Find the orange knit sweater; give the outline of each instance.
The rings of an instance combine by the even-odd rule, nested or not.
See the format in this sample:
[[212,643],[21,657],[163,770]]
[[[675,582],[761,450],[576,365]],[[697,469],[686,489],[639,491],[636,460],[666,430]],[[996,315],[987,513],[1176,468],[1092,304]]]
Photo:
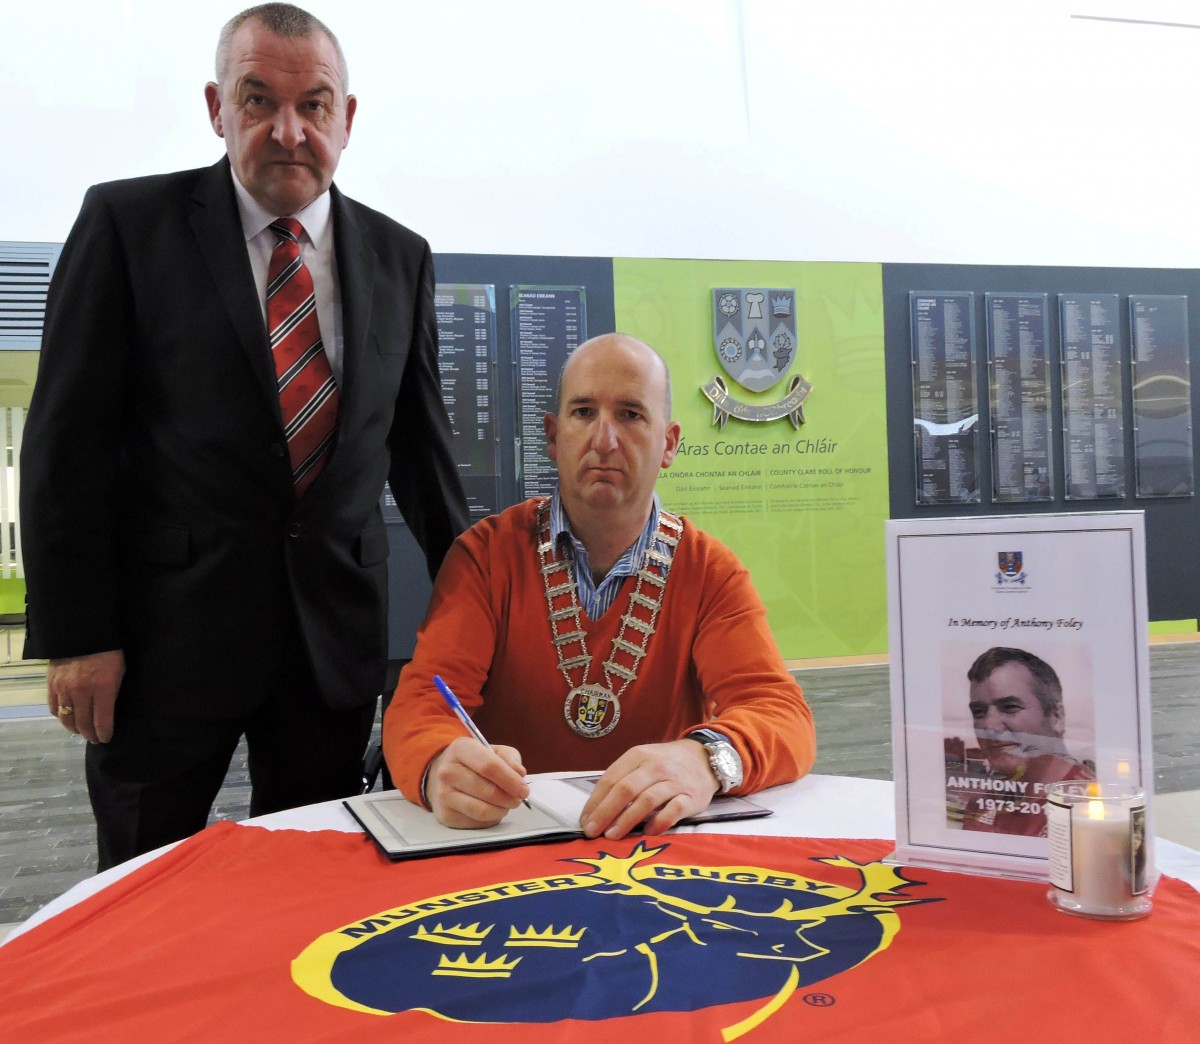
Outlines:
[[[704,723],[729,736],[742,758],[745,778],[737,793],[749,793],[798,778],[810,769],[816,752],[812,715],[799,687],[786,670],[748,572],[725,545],[686,522],[669,575],[658,624],[636,678],[620,696],[621,720],[609,735],[588,740],[572,732],[562,712],[569,687],[557,666],[537,554],[535,499],[479,522],[455,541],[439,573],[413,659],[404,670],[383,725],[384,752],[394,781],[409,800],[420,801],[420,781],[429,762],[465,730],[446,706],[431,681],[436,673],[449,684],[490,742],[517,748],[528,771],[603,770],[634,745],[675,740]],[[636,580],[628,577],[610,610],[599,620],[579,617],[593,661],[586,680],[603,684],[602,662],[607,658]]]

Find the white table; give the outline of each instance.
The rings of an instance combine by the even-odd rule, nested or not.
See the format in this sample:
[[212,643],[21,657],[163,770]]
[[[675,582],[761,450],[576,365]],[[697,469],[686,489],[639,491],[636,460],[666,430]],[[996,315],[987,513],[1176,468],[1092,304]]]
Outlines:
[[[838,776],[810,775],[799,781],[756,794],[755,802],[771,808],[776,814],[770,817],[743,821],[728,821],[679,829],[683,832],[705,832],[748,835],[891,839],[895,836],[894,791],[892,782]],[[309,831],[330,830],[360,832],[361,828],[337,800],[250,819],[245,823],[268,828]],[[11,939],[106,887],[167,850],[163,849],[133,859],[76,885],[61,896],[47,904],[10,934]],[[1155,851],[1159,870],[1200,889],[1200,853],[1159,837]]]

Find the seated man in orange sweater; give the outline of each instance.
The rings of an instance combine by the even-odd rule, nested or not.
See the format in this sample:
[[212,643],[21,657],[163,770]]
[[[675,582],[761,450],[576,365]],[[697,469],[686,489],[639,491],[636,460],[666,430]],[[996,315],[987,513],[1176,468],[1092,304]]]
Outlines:
[[[526,771],[605,770],[582,813],[581,826],[589,837],[621,838],[645,821],[644,831],[656,834],[706,807],[715,792],[747,793],[793,780],[810,770],[816,751],[812,716],[799,687],[787,672],[748,573],[728,547],[660,506],[654,491],[658,470],[672,464],[681,430],[671,418],[669,373],[659,354],[633,337],[611,334],[594,338],[573,351],[559,379],[558,412],[544,417],[549,455],[558,468],[558,488],[553,498],[529,500],[479,522],[454,543],[438,576],[412,661],[405,669],[385,719],[383,741],[391,775],[407,798],[431,808],[442,823],[455,827],[492,826],[527,796]],[[468,736],[433,684],[435,674],[449,684],[493,747]]]

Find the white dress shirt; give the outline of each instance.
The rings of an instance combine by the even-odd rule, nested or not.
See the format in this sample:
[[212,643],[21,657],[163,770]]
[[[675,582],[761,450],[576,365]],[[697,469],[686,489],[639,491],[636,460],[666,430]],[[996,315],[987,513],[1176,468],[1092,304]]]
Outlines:
[[[300,241],[302,259],[312,275],[317,305],[318,320],[326,354],[337,384],[342,385],[343,336],[341,300],[334,249],[334,232],[329,191],[326,191],[293,217],[303,225],[304,231]],[[266,324],[266,288],[270,259],[278,240],[268,226],[277,218],[258,203],[233,175],[240,216],[263,318]]]

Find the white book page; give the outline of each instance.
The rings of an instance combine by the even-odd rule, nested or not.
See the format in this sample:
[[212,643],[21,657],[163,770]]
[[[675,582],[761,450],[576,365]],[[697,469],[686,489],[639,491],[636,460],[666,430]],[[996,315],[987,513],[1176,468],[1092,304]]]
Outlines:
[[591,789],[581,789],[569,780],[543,780],[531,781],[530,807],[519,805],[494,826],[481,828],[458,829],[445,826],[430,812],[408,801],[396,791],[390,791],[347,799],[346,804],[389,851],[451,849],[457,846],[486,844],[490,841],[500,842],[577,829],[581,811]]

